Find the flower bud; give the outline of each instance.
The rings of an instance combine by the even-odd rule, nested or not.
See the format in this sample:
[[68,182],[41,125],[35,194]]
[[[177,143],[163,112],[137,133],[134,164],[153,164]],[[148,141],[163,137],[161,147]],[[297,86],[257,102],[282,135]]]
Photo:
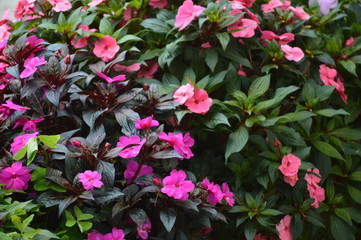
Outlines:
[[79,148],[82,146],[81,142],[78,140],[74,139],[70,142],[72,143],[74,147]]
[[161,186],[162,184],[162,180],[160,178],[156,177],[154,177],[153,180],[153,184],[157,186]]
[[282,145],[280,141],[276,138],[274,138],[274,147],[278,148],[278,150],[281,146]]
[[144,84],[143,86],[143,90],[147,91],[148,89],[149,91],[150,86],[148,84]]
[[65,64],[69,65],[71,62],[71,58],[69,54],[67,54],[65,58],[63,60]]

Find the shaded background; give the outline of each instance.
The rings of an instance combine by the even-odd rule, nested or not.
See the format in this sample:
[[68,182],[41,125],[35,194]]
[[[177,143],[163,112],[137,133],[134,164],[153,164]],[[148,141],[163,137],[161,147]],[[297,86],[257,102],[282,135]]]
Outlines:
[[13,10],[14,10],[16,5],[18,1],[19,0],[0,0],[0,19],[2,18],[4,11],[8,9],[9,7],[11,10],[10,17],[13,18],[14,14],[13,15]]

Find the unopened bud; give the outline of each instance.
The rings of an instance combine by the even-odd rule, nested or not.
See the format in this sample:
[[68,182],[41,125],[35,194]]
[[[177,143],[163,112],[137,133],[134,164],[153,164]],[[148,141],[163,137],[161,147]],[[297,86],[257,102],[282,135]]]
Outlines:
[[201,233],[205,235],[210,233],[210,231],[211,233],[213,229],[208,227],[203,227],[201,231]]
[[161,186],[162,184],[162,182],[160,178],[156,177],[155,177],[151,180],[153,180],[153,184],[157,186]]
[[144,84],[143,86],[143,90],[147,91],[148,89],[149,91],[150,86],[148,84]]
[[64,61],[65,64],[69,65],[71,62],[71,58],[69,54],[67,54],[63,61]]
[[105,145],[105,148],[109,148],[111,145],[111,144],[107,142]]
[[74,139],[70,142],[72,143],[74,147],[79,148],[82,146],[81,142],[78,140]]
[[278,150],[281,146],[282,145],[280,141],[276,138],[274,138],[274,147],[278,148]]

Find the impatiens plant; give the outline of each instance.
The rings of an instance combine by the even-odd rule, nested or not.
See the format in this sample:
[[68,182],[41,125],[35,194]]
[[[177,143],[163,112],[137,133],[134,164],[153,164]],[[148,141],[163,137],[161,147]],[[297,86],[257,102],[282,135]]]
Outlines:
[[13,17],[6,13],[0,24],[0,239],[86,239],[90,240],[139,239],[228,239],[264,240],[269,239],[361,239],[361,143],[360,106],[361,22],[357,15],[361,12],[360,2],[353,0],[346,1],[218,0],[146,0],[19,0]]

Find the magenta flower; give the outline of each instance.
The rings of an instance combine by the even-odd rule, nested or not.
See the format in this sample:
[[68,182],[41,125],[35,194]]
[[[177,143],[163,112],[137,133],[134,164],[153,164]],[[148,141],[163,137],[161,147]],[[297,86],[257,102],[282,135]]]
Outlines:
[[79,180],[82,184],[85,190],[94,190],[94,188],[101,188],[99,187],[103,186],[103,182],[100,181],[102,177],[97,171],[93,171],[87,170],[83,173],[80,173],[79,176]]
[[103,235],[100,233],[96,231],[93,231],[87,235],[87,240],[102,240],[104,236],[105,235]]
[[288,154],[288,155],[283,156],[282,160],[282,164],[283,165],[279,166],[279,170],[281,171],[284,176],[284,181],[288,183],[292,186],[294,186],[298,179],[298,176],[297,176],[299,168],[301,164],[301,160],[299,158],[292,154]]
[[71,4],[68,0],[49,0],[49,3],[53,6],[53,10],[56,12],[64,12],[70,9],[71,9],[72,5]]
[[120,137],[119,140],[119,141],[116,146],[119,147],[124,147],[124,149],[118,154],[123,158],[129,158],[136,157],[139,153],[142,147],[146,141],[146,139],[140,140],[140,137],[135,135],[133,135],[129,137],[129,138],[125,136]]
[[294,61],[299,62],[304,57],[304,53],[303,52],[300,48],[296,47],[291,47],[288,45],[281,45],[281,48],[282,50],[285,54],[285,58],[290,61]]
[[204,10],[204,8],[200,6],[196,5],[191,1],[193,0],[187,0],[183,2],[182,6],[179,7],[178,12],[176,16],[175,26],[179,26],[180,27],[178,31],[180,31],[182,30],[192,22],[194,18],[199,17],[197,16],[201,15]]
[[43,118],[37,119],[33,119],[29,120],[26,118],[20,118],[16,120],[15,119],[14,124],[15,124],[13,128],[14,129],[22,125],[23,125],[23,130],[26,131],[32,131],[36,132],[37,130],[36,123],[42,122],[45,119]]
[[280,223],[276,225],[276,228],[278,232],[278,237],[279,235],[280,240],[293,240],[291,229],[291,225],[292,217],[293,216],[287,215],[280,221]]
[[37,132],[33,132],[35,133],[26,134],[15,137],[12,144],[9,146],[11,146],[10,151],[13,155],[17,153],[18,151],[26,145],[31,138],[36,138],[39,133]]
[[102,61],[107,62],[114,58],[114,57],[116,54],[120,49],[120,48],[116,41],[117,40],[112,37],[107,35],[95,42],[95,48],[94,46],[93,52],[95,55],[96,56],[102,59]]
[[[145,165],[142,165],[138,173],[137,173],[139,166],[140,165],[136,162],[132,160],[130,160],[127,165],[127,167],[124,173],[124,177],[127,181],[127,184],[130,184],[132,179],[135,179],[141,176],[146,175],[153,175],[153,168],[149,166]],[[139,184],[138,182],[137,184]]]
[[123,230],[114,228],[112,229],[112,233],[109,233],[103,236],[102,240],[124,240],[124,235],[125,237]]
[[100,72],[97,72],[97,75],[105,80],[109,83],[117,82],[118,81],[122,81],[126,80],[126,75],[119,75],[112,78],[107,76],[104,74]]
[[31,178],[30,170],[24,166],[23,167],[21,162],[15,162],[10,166],[12,167],[6,167],[0,170],[0,183],[3,184],[7,184],[7,185],[1,187],[4,189],[21,190],[23,191],[27,189],[28,185],[28,183]]
[[163,180],[164,187],[161,190],[161,192],[166,194],[170,197],[181,200],[185,200],[189,197],[188,193],[190,192],[194,189],[195,185],[189,180],[184,180],[186,179],[186,175],[184,171],[182,170],[176,171],[178,170],[173,169],[170,174],[170,176],[165,177]]
[[170,143],[177,152],[183,157],[187,159],[192,158],[190,157],[194,156],[190,148],[194,145],[194,139],[190,137],[190,133],[186,133],[183,138],[183,134],[181,133],[173,134],[175,133],[169,133],[167,134],[163,132],[160,132],[158,136],[160,140],[163,140]]
[[173,101],[178,103],[183,104],[189,99],[193,96],[194,92],[194,86],[188,83],[189,84],[184,85],[180,87],[174,92],[173,96],[174,100]]
[[138,237],[144,240],[148,239],[148,234],[150,231],[152,226],[150,220],[148,219],[142,224],[137,226]]
[[[202,181],[202,187],[206,190],[207,190],[209,194],[208,197],[208,202],[214,205],[216,205],[218,201],[218,203],[222,203],[222,200],[224,196],[224,194],[221,189],[219,185],[212,182],[210,182],[207,178]],[[227,184],[226,188],[229,186]],[[226,192],[227,189],[225,189]]]
[[235,202],[234,197],[233,199],[234,195],[232,192],[231,192],[227,183],[223,183],[222,186],[223,199],[227,202],[229,206],[233,206]]
[[5,104],[0,105],[0,120],[1,120],[5,119],[9,117],[11,113],[11,110],[20,111],[24,111],[31,108],[23,107],[19,105],[14,104],[11,100],[7,100]]
[[208,94],[205,90],[201,89],[195,89],[194,92],[193,96],[185,102],[185,104],[189,110],[195,113],[202,114],[204,114],[208,112],[212,104],[212,100],[213,99],[209,98]]
[[24,63],[24,65],[25,69],[21,72],[20,77],[21,78],[25,78],[30,76],[37,71],[37,67],[41,65],[43,65],[47,63],[44,56],[41,56],[39,59],[38,57],[28,58]]
[[144,118],[140,120],[138,119],[136,119],[136,121],[135,128],[138,129],[148,130],[152,127],[156,127],[159,126],[159,122],[155,120],[153,120],[152,116],[151,116]]

